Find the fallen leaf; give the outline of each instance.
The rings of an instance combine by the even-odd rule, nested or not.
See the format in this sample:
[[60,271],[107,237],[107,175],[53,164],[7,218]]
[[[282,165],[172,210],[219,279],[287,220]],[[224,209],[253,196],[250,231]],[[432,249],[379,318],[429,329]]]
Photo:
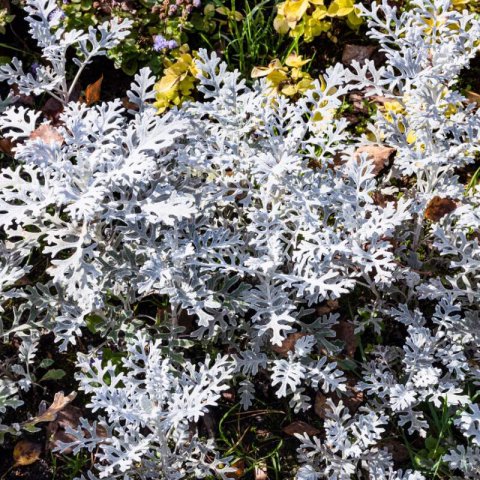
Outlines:
[[371,95],[367,97],[369,102],[383,107],[386,103],[390,103],[395,102],[398,100],[394,97],[388,97],[377,95]]
[[351,65],[353,61],[357,61],[361,64],[370,58],[375,52],[377,48],[376,46],[365,46],[350,44],[346,44],[342,53],[342,60],[341,60],[344,65]]
[[452,212],[457,208],[457,204],[453,199],[447,198],[442,198],[438,196],[434,196],[429,202],[425,211],[425,218],[434,222],[438,222],[441,218],[448,214]]
[[64,396],[63,392],[57,392],[54,397],[53,403],[50,406],[46,411],[26,422],[22,425],[34,426],[38,423],[45,422],[50,422],[55,421],[59,412],[63,409],[70,403],[71,403],[76,396],[76,392],[73,392],[67,396]]
[[348,357],[353,357],[356,350],[357,343],[354,331],[354,324],[344,319],[340,319],[333,328],[336,333],[336,338],[340,340],[344,343],[344,351]]
[[338,300],[326,300],[328,301],[324,302],[316,308],[316,314],[320,316],[329,314],[333,311],[337,310],[339,308],[339,304]]
[[296,434],[301,434],[306,433],[310,436],[318,435],[321,431],[306,422],[298,420],[300,421],[295,421],[283,428],[283,432],[289,435],[293,436]]
[[267,467],[262,465],[263,466],[255,466],[254,472],[254,476],[255,480],[267,480],[269,479],[267,471]]
[[8,155],[12,155],[13,142],[9,139],[5,138],[0,138],[0,152],[4,153]]
[[391,454],[394,464],[398,467],[406,463],[410,459],[408,450],[404,444],[397,440],[393,439],[387,439],[379,442],[378,446],[386,449]]
[[466,97],[469,102],[472,103],[476,103],[479,107],[480,105],[480,94],[471,91],[467,91],[466,93]]
[[243,477],[245,473],[245,465],[244,460],[241,459],[237,460],[231,464],[231,467],[236,469],[235,471],[227,473],[225,477],[233,479],[238,479],[243,478]]
[[323,392],[319,391],[316,394],[314,402],[314,411],[317,416],[323,419],[326,419],[331,408],[327,401],[329,397],[333,401],[335,405],[338,405],[341,399],[343,404],[349,411],[352,415],[356,412],[363,402],[364,400],[363,392],[357,388],[357,382],[354,376],[349,376],[347,372],[346,392],[340,396],[335,392],[333,392],[327,397]]
[[51,120],[54,124],[58,124],[60,115],[63,111],[63,104],[54,98],[51,98],[46,101],[41,110],[47,118]]
[[12,91],[15,96],[18,103],[32,107],[33,107],[35,103],[34,98],[32,95],[26,95],[19,92],[19,89],[17,84],[13,84],[12,87]]
[[14,466],[22,466],[29,465],[35,462],[39,459],[41,452],[41,445],[37,443],[31,442],[27,440],[20,440],[15,446],[13,452]]
[[[62,410],[58,412],[56,420],[49,423],[46,429],[47,435],[47,442],[46,449],[51,450],[58,446],[59,442],[69,443],[76,439],[73,435],[66,433],[66,428],[69,427],[75,429],[78,427],[82,413],[81,409],[75,406],[69,404]],[[62,451],[66,454],[71,453],[72,448]]]
[[369,160],[373,163],[374,167],[373,174],[378,175],[381,171],[392,163],[393,157],[396,152],[394,148],[382,145],[368,145],[360,147],[356,150],[354,154],[357,159],[360,159],[360,154],[365,153],[368,155]]
[[103,73],[100,78],[96,81],[91,84],[88,85],[85,90],[85,101],[87,105],[91,105],[94,103],[99,101],[101,97],[101,87],[103,79]]
[[131,103],[126,95],[124,98],[123,96],[121,100],[122,102],[122,106],[127,109],[131,110],[138,111],[138,105],[132,102]]
[[57,143],[61,145],[64,141],[63,137],[56,128],[48,124],[42,124],[31,133],[29,138],[32,140],[40,139],[45,143],[53,144],[51,143]]
[[235,401],[235,391],[232,389],[230,389],[221,393],[221,395],[223,399],[230,403]]
[[288,352],[293,352],[295,348],[295,345],[298,340],[306,335],[305,333],[297,332],[288,335],[279,346],[273,346],[272,349],[277,353],[284,356],[288,356]]
[[343,403],[349,410],[350,414],[354,414],[358,409],[364,400],[364,396],[362,391],[357,388],[357,382],[356,378],[352,375],[347,373],[346,391],[346,395],[342,395],[341,399]]
[[349,101],[352,105],[352,106],[356,113],[368,114],[368,106],[366,103],[369,99],[364,97],[366,96],[363,93],[359,92],[353,92],[349,94]]
[[318,391],[316,394],[314,402],[314,411],[317,416],[323,419],[324,419],[328,418],[326,414],[327,410],[331,410],[329,406],[327,401],[328,399],[322,392]]

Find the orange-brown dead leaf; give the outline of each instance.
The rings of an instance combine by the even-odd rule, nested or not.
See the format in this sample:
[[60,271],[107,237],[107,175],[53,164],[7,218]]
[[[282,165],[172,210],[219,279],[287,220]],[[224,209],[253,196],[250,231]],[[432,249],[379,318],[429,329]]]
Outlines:
[[254,470],[254,476],[255,480],[269,480],[267,469],[267,467],[263,465],[261,466],[256,466]]
[[283,432],[287,434],[292,436],[296,434],[301,434],[306,433],[310,436],[318,435],[321,432],[317,428],[303,421],[297,420],[299,421],[295,421],[283,428]]
[[73,392],[67,396],[64,396],[63,392],[57,392],[54,397],[53,402],[47,410],[43,413],[24,423],[24,425],[33,426],[38,423],[45,422],[50,422],[55,421],[59,412],[63,409],[70,403],[71,403],[76,396],[76,392]]
[[40,456],[41,452],[41,445],[37,443],[31,442],[27,440],[20,440],[15,446],[13,452],[14,466],[24,466],[32,464],[38,460]]
[[103,79],[103,73],[100,78],[96,81],[91,84],[88,85],[85,90],[85,101],[87,105],[91,105],[99,101],[101,97],[101,87]]
[[[66,443],[74,441],[73,435],[66,433],[66,428],[69,427],[75,429],[78,427],[82,413],[81,409],[72,405],[67,405],[64,409],[58,412],[56,420],[49,423],[46,429],[47,433],[47,443],[46,448],[51,450],[58,446],[58,442],[62,442]],[[72,449],[67,449],[63,451],[63,453],[70,454]]]
[[127,109],[134,110],[138,110],[138,105],[134,103],[129,101],[128,97],[124,96],[126,97],[122,97],[121,102],[122,100],[122,106]]
[[466,93],[466,97],[469,102],[472,103],[476,103],[479,107],[480,105],[480,94],[476,93],[472,91],[467,91]]
[[278,354],[283,356],[287,356],[289,352],[293,352],[295,348],[295,345],[298,340],[306,335],[305,333],[297,332],[288,335],[279,346],[273,346],[272,349]]
[[434,222],[438,222],[441,218],[448,214],[452,212],[457,208],[457,204],[453,199],[447,198],[443,198],[436,196],[430,200],[425,211],[425,217],[429,220]]
[[373,46],[367,46],[351,44],[346,44],[343,51],[342,56],[342,63],[345,65],[351,65],[353,61],[357,61],[360,64],[364,64],[366,60],[370,59],[377,49],[379,47]]
[[327,410],[331,411],[331,409],[329,405],[328,404],[328,397],[321,392],[319,390],[316,394],[314,402],[314,411],[317,416],[323,419],[327,419],[327,413],[326,415]]
[[46,143],[57,143],[61,145],[64,141],[63,137],[56,128],[50,125],[46,124],[42,124],[30,134],[30,139],[35,140],[39,139]]
[[236,469],[236,470],[227,474],[226,475],[227,478],[236,479],[242,479],[245,473],[245,462],[241,459],[240,459],[232,463],[231,467]]
[[338,309],[339,308],[339,304],[338,300],[328,300],[316,307],[315,313],[320,316],[326,315]]
[[4,153],[8,155],[12,155],[13,142],[9,139],[5,138],[0,138],[0,152]]
[[358,148],[355,152],[355,157],[359,160],[360,154],[365,153],[367,154],[368,158],[373,164],[374,167],[373,172],[374,175],[378,175],[381,171],[392,163],[396,151],[394,148],[383,145],[367,145]]

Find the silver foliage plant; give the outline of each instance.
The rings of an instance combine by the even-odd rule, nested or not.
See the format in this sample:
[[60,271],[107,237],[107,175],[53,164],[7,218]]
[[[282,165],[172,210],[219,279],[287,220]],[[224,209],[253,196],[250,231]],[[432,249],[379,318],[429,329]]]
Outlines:
[[[159,117],[152,106],[154,78],[147,69],[139,71],[128,94],[128,109],[118,100],[91,106],[69,100],[84,66],[126,37],[130,25],[113,21],[95,30],[66,32],[58,21],[53,0],[27,0],[29,30],[44,51],[45,64],[34,74],[25,74],[18,59],[0,69],[0,77],[26,94],[48,93],[64,104],[55,141],[31,135],[43,121],[39,112],[6,102],[0,115],[0,132],[15,141],[15,163],[0,172],[1,303],[10,310],[1,336],[18,335],[23,344],[9,374],[0,380],[0,416],[19,405],[18,389],[26,390],[36,381],[31,371],[41,333],[52,331],[61,351],[75,344],[87,324],[113,342],[125,333],[127,350],[119,365],[99,358],[97,350],[79,356],[77,380],[97,421],[83,419],[79,428],[68,432],[76,439],[60,448],[96,450],[98,463],[87,478],[158,479],[202,478],[210,474],[229,479],[231,457],[223,458],[215,450],[214,439],[203,440],[195,426],[228,388],[236,388],[242,408],[249,409],[255,400],[257,381],[267,378],[278,399],[286,397],[296,413],[311,408],[313,390],[328,396],[321,436],[299,435],[297,480],[365,478],[419,480],[427,477],[419,471],[398,469],[384,440],[395,432],[425,438],[436,428],[425,414],[429,407],[448,414],[457,437],[442,438],[449,446],[441,461],[456,478],[480,478],[480,410],[474,391],[480,381],[479,289],[480,277],[480,189],[466,191],[456,172],[474,162],[480,151],[480,115],[455,88],[458,76],[480,45],[480,23],[473,15],[452,11],[449,0],[413,0],[412,8],[400,15],[386,1],[361,10],[369,23],[371,37],[379,42],[387,63],[378,69],[371,61],[348,69],[336,64],[297,102],[269,95],[262,81],[248,88],[237,72],[230,72],[217,56],[200,50],[197,62],[202,99]],[[372,331],[381,336],[393,324],[402,338],[373,345],[356,367],[361,374],[356,386],[366,401],[353,413],[343,404],[348,396],[347,377],[337,360],[342,347],[334,336],[339,314],[315,315],[315,307],[328,300],[344,300],[362,294],[362,310],[350,314],[357,333]],[[346,94],[354,88],[398,102],[402,109],[388,115],[379,111],[371,128],[375,137],[355,138],[347,130],[348,122],[335,114]],[[156,329],[135,311],[135,304],[152,295],[167,297],[171,308],[167,322]],[[355,154],[357,147],[380,143],[396,148],[392,169],[378,178],[367,154]],[[425,211],[434,197],[454,199],[458,208],[436,222],[425,221]],[[65,75],[66,51],[73,46],[80,50],[75,78],[69,85]],[[279,349],[293,332],[302,334],[287,353]],[[40,258],[43,269],[32,283],[33,257]],[[0,432],[16,433],[21,425],[0,425]],[[215,356],[191,354],[192,348],[215,352]],[[185,333],[185,312],[195,326]],[[373,200],[378,193],[385,197],[384,203]]]

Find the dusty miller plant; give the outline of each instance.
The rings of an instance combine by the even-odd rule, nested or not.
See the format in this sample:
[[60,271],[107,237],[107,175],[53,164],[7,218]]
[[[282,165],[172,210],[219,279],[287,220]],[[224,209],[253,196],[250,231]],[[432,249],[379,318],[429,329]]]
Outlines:
[[[459,74],[479,48],[480,25],[472,15],[452,11],[449,1],[416,0],[401,16],[387,2],[362,11],[388,60],[380,69],[370,62],[347,69],[338,64],[325,72],[324,79],[295,103],[280,96],[272,97],[262,82],[249,87],[215,55],[201,50],[197,62],[202,99],[159,117],[151,105],[154,79],[146,68],[137,75],[128,94],[129,110],[119,100],[92,106],[69,101],[72,89],[90,59],[124,38],[128,25],[113,23],[97,31],[67,33],[49,19],[56,3],[28,0],[30,31],[44,50],[46,64],[36,76],[24,74],[19,61],[0,69],[0,78],[19,85],[20,93],[49,92],[65,104],[56,129],[62,140],[48,141],[31,135],[43,121],[39,112],[11,105],[0,116],[2,135],[15,140],[15,164],[0,172],[0,226],[4,235],[0,289],[3,302],[15,300],[2,336],[16,334],[23,343],[12,372],[25,390],[34,382],[29,369],[40,333],[52,330],[61,350],[70,348],[93,318],[97,332],[113,340],[126,332],[127,348],[120,367],[96,357],[97,352],[79,356],[77,378],[99,420],[92,424],[84,418],[71,443],[60,446],[96,451],[99,461],[87,478],[201,478],[212,473],[228,479],[230,458],[221,458],[212,439],[201,439],[195,425],[230,385],[238,389],[241,406],[246,410],[256,401],[256,381],[267,378],[277,398],[286,398],[295,412],[311,409],[310,391],[319,391],[328,398],[322,436],[300,435],[298,479],[423,479],[428,474],[398,468],[383,441],[394,432],[425,438],[434,431],[425,406],[447,413],[462,442],[440,436],[448,451],[439,461],[454,474],[473,479],[479,476],[480,418],[478,403],[468,389],[480,383],[478,321],[480,191],[465,192],[457,172],[475,161],[479,152],[480,122],[478,111],[454,88]],[[374,345],[356,365],[361,377],[354,387],[364,395],[363,407],[354,412],[345,407],[348,380],[337,360],[342,346],[334,338],[340,314],[315,315],[315,307],[328,300],[345,300],[362,293],[362,312],[350,314],[357,332],[384,334],[389,323],[398,327],[402,340]],[[386,97],[402,106],[395,114],[377,113],[370,137],[356,138],[347,132],[347,121],[336,114],[350,88]],[[165,332],[136,317],[134,305],[149,296],[167,297],[171,308]],[[367,154],[355,154],[356,148],[374,143],[396,148],[393,168],[379,178]],[[425,213],[434,198],[454,200],[456,209],[436,221],[425,220]],[[84,54],[70,86],[65,77],[65,51],[76,43]],[[3,379],[0,388],[0,415],[19,404],[15,385]],[[45,265],[37,281],[18,281],[29,274],[33,254]],[[187,347],[193,343],[219,355],[193,359]],[[280,349],[294,332],[301,335],[288,352]],[[186,312],[195,320],[186,332],[182,319]],[[134,336],[134,329],[143,324],[145,332]]]

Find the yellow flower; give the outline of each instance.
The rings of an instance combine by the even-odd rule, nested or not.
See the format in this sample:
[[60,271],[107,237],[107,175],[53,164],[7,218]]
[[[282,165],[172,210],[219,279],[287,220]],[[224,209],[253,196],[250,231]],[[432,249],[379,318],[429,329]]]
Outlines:
[[255,67],[252,69],[251,76],[252,78],[256,78],[265,77],[277,70],[282,68],[282,64],[281,63],[278,59],[275,59],[271,61],[267,67]]
[[300,95],[312,87],[313,81],[309,73],[301,71],[301,67],[310,61],[309,59],[303,59],[301,55],[293,53],[286,58],[284,66],[278,59],[274,59],[267,67],[254,67],[251,74],[252,78],[256,78],[265,77],[270,88],[270,93],[279,93],[291,97]]
[[354,9],[354,0],[334,0],[330,5],[328,9],[328,15],[336,17],[346,16],[350,14]]
[[348,14],[347,19],[347,23],[350,28],[354,30],[358,29],[358,28],[362,23],[363,22],[361,17],[360,16],[360,10],[356,7]]
[[321,33],[326,32],[331,29],[332,26],[331,22],[325,21],[319,21],[313,18],[313,16],[305,19],[302,23],[304,39],[306,43],[313,41],[313,39],[321,34]]
[[389,123],[393,123],[393,118],[391,114],[402,114],[406,111],[405,110],[401,103],[395,100],[391,101],[388,101],[384,102],[383,107],[384,112],[384,117]]
[[333,0],[327,8],[323,0],[287,0],[277,5],[277,14],[274,20],[274,27],[277,32],[281,34],[289,33],[289,35],[295,38],[304,37],[305,42],[310,42],[317,36],[330,30],[332,26],[332,21],[327,17],[346,17],[347,24],[353,29],[357,29],[362,22],[359,13],[358,7],[355,7],[354,0]]
[[411,130],[407,133],[406,140],[408,144],[412,144],[416,142],[417,138],[417,137],[416,133],[412,130]]
[[160,114],[174,105],[179,106],[185,99],[189,99],[194,87],[198,70],[195,64],[194,59],[189,53],[182,53],[175,62],[167,62],[167,67],[162,78],[155,85],[156,99],[155,106]]
[[283,9],[283,13],[286,19],[289,24],[293,23],[294,24],[301,20],[303,16],[306,12],[310,4],[309,0],[286,0]]
[[285,64],[290,67],[299,68],[306,64],[311,60],[308,59],[304,60],[302,59],[302,55],[299,55],[295,53],[291,53],[285,60]]

